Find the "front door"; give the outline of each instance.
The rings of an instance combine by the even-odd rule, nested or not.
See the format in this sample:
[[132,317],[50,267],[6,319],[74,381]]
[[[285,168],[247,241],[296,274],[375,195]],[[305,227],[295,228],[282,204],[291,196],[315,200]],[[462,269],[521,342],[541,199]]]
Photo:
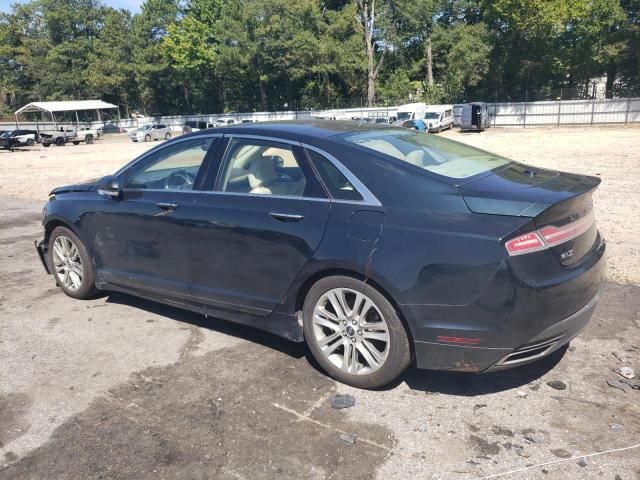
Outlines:
[[203,164],[214,138],[208,137],[175,142],[157,150],[118,176],[123,187],[122,199],[104,198],[104,206],[99,214],[90,215],[89,221],[95,223],[91,228],[96,232],[94,246],[98,280],[104,282],[147,291],[154,294],[187,295],[190,274],[188,260],[188,228],[192,207],[198,195],[197,189],[202,177]]
[[280,302],[297,275],[316,250],[323,236],[331,205],[299,146],[269,140],[236,137],[230,139],[212,191],[199,196],[193,206],[194,230],[191,236],[190,253],[192,282],[190,293],[211,308],[212,314],[231,319],[240,312],[263,316],[268,315]]

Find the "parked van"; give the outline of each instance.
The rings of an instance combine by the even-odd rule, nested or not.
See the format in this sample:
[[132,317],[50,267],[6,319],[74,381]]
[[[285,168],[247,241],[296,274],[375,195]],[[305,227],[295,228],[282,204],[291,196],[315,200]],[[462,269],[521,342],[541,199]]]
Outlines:
[[397,112],[395,125],[401,125],[405,122],[409,120],[415,120],[419,118],[423,118],[427,108],[427,105],[424,103],[410,103],[398,107]]
[[454,119],[453,105],[431,105],[426,107],[426,110],[423,116],[424,121],[429,132],[439,132],[453,127]]

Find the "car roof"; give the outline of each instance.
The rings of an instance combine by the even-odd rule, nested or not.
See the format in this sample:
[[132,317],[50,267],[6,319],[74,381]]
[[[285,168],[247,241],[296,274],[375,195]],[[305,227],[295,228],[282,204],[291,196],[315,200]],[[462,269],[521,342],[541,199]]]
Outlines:
[[[382,125],[371,122],[359,122],[348,120],[302,120],[292,121],[255,122],[242,124],[242,123],[211,129],[211,132],[228,134],[237,133],[252,135],[266,136],[294,140],[306,140],[327,138],[337,135],[372,130],[386,129],[393,128],[388,125]],[[201,135],[203,131],[188,135]]]

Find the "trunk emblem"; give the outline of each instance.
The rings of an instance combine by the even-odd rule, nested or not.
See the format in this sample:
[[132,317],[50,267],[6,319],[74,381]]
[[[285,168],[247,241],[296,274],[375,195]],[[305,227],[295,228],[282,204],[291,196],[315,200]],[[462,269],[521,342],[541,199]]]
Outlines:
[[564,252],[560,255],[562,261],[570,258],[574,255],[574,250],[572,249],[570,249]]

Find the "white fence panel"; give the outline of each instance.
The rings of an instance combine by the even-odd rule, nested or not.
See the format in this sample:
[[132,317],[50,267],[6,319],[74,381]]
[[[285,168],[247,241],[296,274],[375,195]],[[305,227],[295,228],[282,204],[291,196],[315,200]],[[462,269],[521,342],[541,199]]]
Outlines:
[[[640,98],[626,98],[622,99],[525,102],[487,104],[492,118],[491,125],[498,127],[519,127],[542,126],[620,124],[640,122]],[[187,120],[205,121],[211,123],[221,117],[231,117],[237,120],[250,119],[256,121],[291,120],[301,120],[314,118],[337,119],[364,118],[379,116],[396,116],[398,107],[369,108],[337,109],[317,111],[248,112],[244,113],[187,115],[135,118],[106,122],[129,130],[147,123],[164,123],[178,132]],[[54,127],[48,123],[23,122],[22,127],[42,130]],[[16,128],[14,122],[0,123],[0,129]],[[455,105],[456,125],[459,125],[461,105]],[[92,126],[100,126],[104,123],[94,122]]]

